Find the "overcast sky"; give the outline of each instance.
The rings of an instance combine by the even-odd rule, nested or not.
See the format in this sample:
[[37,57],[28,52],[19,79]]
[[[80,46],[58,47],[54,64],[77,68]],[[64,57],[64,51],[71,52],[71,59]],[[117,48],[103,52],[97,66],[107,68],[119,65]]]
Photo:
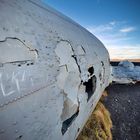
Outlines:
[[140,0],[44,0],[47,4],[61,12],[80,24],[86,28],[101,40],[106,47],[109,51],[111,58],[121,58],[125,59],[127,58],[140,59]]

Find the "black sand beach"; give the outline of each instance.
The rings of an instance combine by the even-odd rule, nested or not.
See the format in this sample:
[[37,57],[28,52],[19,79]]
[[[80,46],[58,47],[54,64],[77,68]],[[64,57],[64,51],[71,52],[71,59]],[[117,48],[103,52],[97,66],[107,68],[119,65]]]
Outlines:
[[111,116],[113,123],[113,127],[112,132],[113,136],[113,140],[140,140],[140,83],[138,83],[134,85],[125,85],[115,84],[111,85],[107,88],[108,96],[105,98],[104,103],[104,104],[111,114]]

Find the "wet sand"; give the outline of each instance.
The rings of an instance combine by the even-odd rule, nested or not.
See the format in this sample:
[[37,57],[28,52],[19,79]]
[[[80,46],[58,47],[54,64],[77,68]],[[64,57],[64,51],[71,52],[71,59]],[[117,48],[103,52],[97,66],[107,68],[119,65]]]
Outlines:
[[104,103],[104,104],[111,114],[111,116],[113,123],[113,127],[112,132],[113,136],[113,140],[140,140],[140,83],[138,83],[134,85],[123,85],[115,84],[111,85],[107,88],[108,96],[105,98]]

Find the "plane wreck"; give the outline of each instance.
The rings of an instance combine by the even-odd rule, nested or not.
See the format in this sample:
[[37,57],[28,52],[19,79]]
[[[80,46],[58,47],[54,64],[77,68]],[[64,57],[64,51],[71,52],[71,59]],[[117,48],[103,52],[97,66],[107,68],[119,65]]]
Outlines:
[[25,1],[17,0],[0,0],[0,139],[5,140],[25,139],[30,140],[73,140],[77,137],[100,98],[105,88],[109,85],[110,79],[110,68],[109,55],[103,44],[93,35],[72,20],[37,0],[23,0]]

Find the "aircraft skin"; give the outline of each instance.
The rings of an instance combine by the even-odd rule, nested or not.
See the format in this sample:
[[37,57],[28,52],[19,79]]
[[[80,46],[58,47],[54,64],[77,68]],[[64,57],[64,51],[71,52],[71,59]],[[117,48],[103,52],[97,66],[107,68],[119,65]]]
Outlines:
[[85,29],[67,17],[38,0],[0,0],[0,140],[16,140],[20,139],[27,140],[73,140],[77,137],[100,98],[104,90],[108,85],[110,81],[110,76],[109,55],[103,44],[93,35]]

